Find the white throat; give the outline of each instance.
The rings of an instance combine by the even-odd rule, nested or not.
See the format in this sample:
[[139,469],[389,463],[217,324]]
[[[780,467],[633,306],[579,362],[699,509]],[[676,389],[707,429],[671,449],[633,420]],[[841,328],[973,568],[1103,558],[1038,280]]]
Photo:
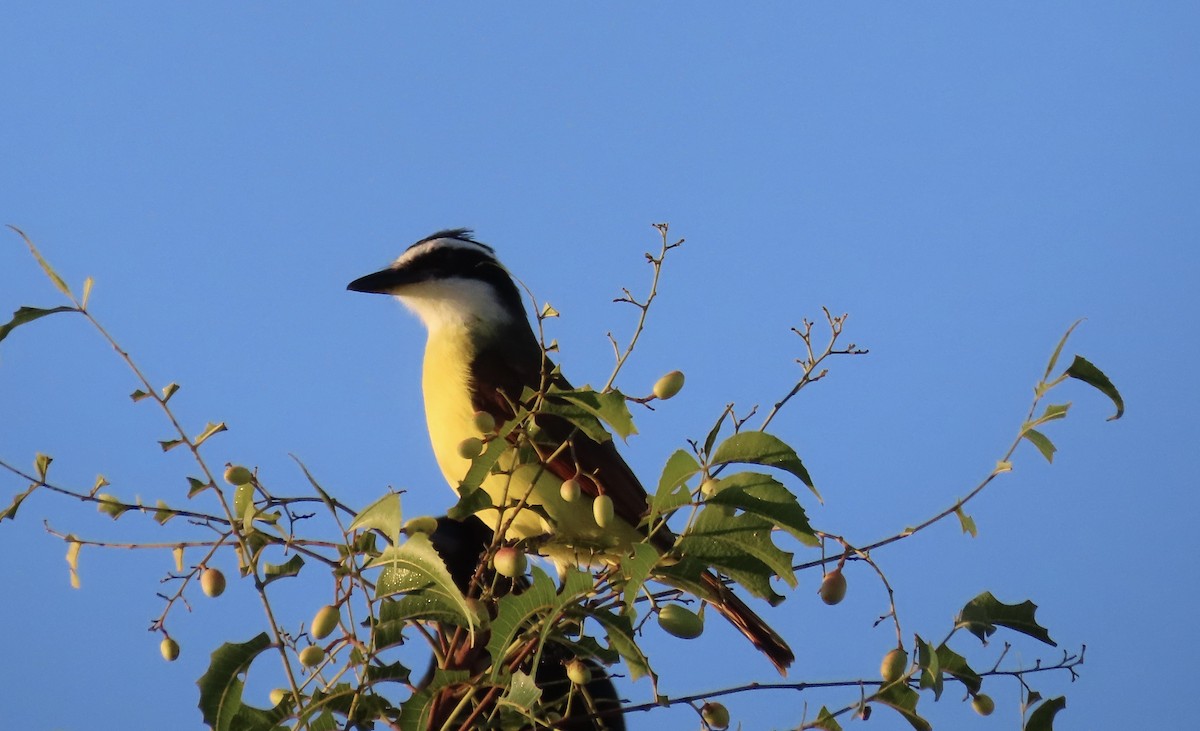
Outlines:
[[432,337],[445,330],[489,331],[512,323],[512,316],[491,285],[474,279],[460,278],[452,278],[422,282],[405,286],[394,295],[397,299],[420,318]]

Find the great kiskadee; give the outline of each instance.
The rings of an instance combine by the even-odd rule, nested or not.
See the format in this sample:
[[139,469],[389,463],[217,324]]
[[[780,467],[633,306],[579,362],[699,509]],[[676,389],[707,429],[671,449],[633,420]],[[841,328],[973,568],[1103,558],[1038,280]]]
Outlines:
[[[546,379],[563,389],[570,387],[548,362],[529,322],[520,291],[492,248],[475,240],[468,229],[443,230],[413,244],[387,268],[351,282],[348,290],[393,295],[420,318],[428,332],[423,368],[423,389],[427,423],[436,460],[446,480],[457,492],[472,463],[457,449],[465,439],[480,436],[474,414],[486,411],[499,425],[513,419],[525,389],[544,390]],[[588,563],[590,557],[619,554],[646,537],[639,526],[648,509],[646,491],[610,441],[596,442],[561,418],[542,413],[535,418],[539,443],[551,445],[529,463],[518,463],[512,455],[481,484],[496,506],[476,513],[494,532],[507,523],[506,539],[549,537],[538,548],[558,563]],[[700,597],[731,622],[784,673],[795,657],[786,643],[711,571],[702,575],[705,594]],[[592,500],[602,493],[612,498],[616,521],[601,529],[592,511]],[[650,539],[661,552],[669,551],[676,538],[662,527],[654,531]],[[576,479],[583,495],[566,501],[559,492],[563,481]]]

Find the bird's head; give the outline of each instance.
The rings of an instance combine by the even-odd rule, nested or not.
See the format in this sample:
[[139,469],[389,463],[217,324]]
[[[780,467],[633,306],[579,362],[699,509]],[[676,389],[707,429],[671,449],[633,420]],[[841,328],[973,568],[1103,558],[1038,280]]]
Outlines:
[[528,323],[519,290],[491,247],[475,240],[468,229],[452,229],[438,232],[412,245],[388,267],[355,280],[346,287],[352,291],[393,295],[415,313],[432,333],[447,327],[473,330],[499,328],[516,323]]

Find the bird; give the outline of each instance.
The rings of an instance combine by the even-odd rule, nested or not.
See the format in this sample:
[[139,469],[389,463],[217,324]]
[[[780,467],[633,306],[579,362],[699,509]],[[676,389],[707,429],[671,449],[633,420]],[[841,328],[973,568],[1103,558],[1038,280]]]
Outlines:
[[[349,291],[392,295],[416,315],[428,331],[421,376],[426,420],[435,459],[446,481],[457,493],[473,462],[459,451],[460,443],[479,434],[476,413],[488,413],[498,425],[515,418],[525,392],[545,393],[550,385],[569,390],[571,386],[548,357],[530,323],[521,290],[492,247],[477,240],[469,228],[441,230],[414,243],[386,268],[351,281]],[[590,565],[594,558],[628,553],[634,543],[647,540],[646,527],[639,527],[648,510],[647,491],[610,440],[596,441],[561,417],[541,412],[534,417],[537,458],[521,460],[522,450],[510,450],[481,485],[493,503],[475,514],[505,540],[545,538],[538,549],[561,566],[573,563]],[[795,656],[788,644],[711,570],[701,574],[702,599],[729,621],[785,675]],[[611,498],[615,520],[601,528],[593,513],[592,503],[601,493]],[[670,551],[676,537],[661,525],[648,538],[661,554]],[[570,478],[580,484],[580,498],[565,500],[559,489]]]

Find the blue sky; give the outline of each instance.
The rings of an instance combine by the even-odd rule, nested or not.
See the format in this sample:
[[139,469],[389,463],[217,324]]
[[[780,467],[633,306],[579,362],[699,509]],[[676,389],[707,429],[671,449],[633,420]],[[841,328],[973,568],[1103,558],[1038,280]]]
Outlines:
[[[406,512],[440,513],[450,498],[426,444],[419,396],[420,326],[392,302],[343,290],[428,232],[470,225],[538,295],[564,313],[552,330],[571,380],[603,384],[613,363],[605,332],[628,336],[634,311],[610,302],[625,287],[644,289],[658,220],[688,241],[667,263],[659,307],[619,387],[644,393],[663,371],[686,371],[685,392],[642,420],[625,453],[648,482],[685,439],[702,437],[725,403],[769,404],[791,386],[801,343],[787,329],[827,307],[850,314],[847,335],[872,353],[843,361],[774,424],[802,454],[827,502],[807,505],[815,525],[865,544],[940,511],[985,476],[1015,433],[1049,353],[1070,322],[1086,317],[1069,347],[1102,367],[1125,394],[1127,418],[1106,424],[1111,404],[1079,385],[1063,391],[1073,413],[1047,431],[1061,449],[1052,467],[1023,445],[1015,468],[972,505],[978,539],[948,524],[876,554],[897,589],[906,632],[941,638],[961,604],[987,588],[1007,602],[1031,598],[1062,648],[1089,647],[1081,679],[1038,678],[1043,695],[1068,694],[1060,728],[1099,728],[1135,714],[1165,728],[1185,727],[1196,644],[1189,634],[1196,597],[1195,409],[1200,215],[1200,11],[1188,3],[725,5],[491,6],[261,4],[232,6],[65,3],[5,8],[0,56],[0,220],[24,228],[71,283],[94,276],[93,310],[156,382],[184,385],[173,402],[187,425],[226,420],[231,430],[210,443],[210,459],[252,464],[281,491],[305,489],[290,452],[348,502],[364,506],[390,485],[406,488]],[[9,638],[0,726],[44,729],[201,727],[194,684],[217,642],[251,636],[263,623],[251,587],[233,581],[227,595],[171,620],[182,660],[165,666],[149,633],[168,554],[84,551],[81,591],[69,589],[62,544],[44,532],[41,519],[81,535],[162,540],[165,533],[130,517],[115,525],[92,510],[39,495],[0,528],[0,617]],[[182,500],[185,455],[157,451],[168,425],[145,404],[130,405],[131,375],[84,321],[61,316],[18,331],[0,346],[0,460],[27,466],[37,451],[53,454],[55,478],[84,488],[103,472],[119,494]],[[844,605],[822,606],[811,571],[781,608],[763,611],[798,651],[793,680],[871,677],[892,638],[872,621],[887,608],[881,587],[859,566]],[[648,640],[669,695],[773,678],[769,664],[716,623],[702,641]],[[854,702],[854,692],[750,694],[727,702],[745,729],[786,728],[821,706]],[[15,235],[0,245],[0,308],[60,303]],[[925,707],[942,728],[1013,728],[1016,684],[994,682],[997,715],[979,720],[955,696]],[[329,588],[315,578],[280,590],[299,621],[307,618]],[[632,717],[631,728],[693,727],[694,717],[676,708]],[[1057,659],[1056,651],[1018,642],[1008,660]],[[649,699],[645,683],[622,686],[631,700]],[[871,728],[907,727],[881,711]],[[0,477],[0,494],[17,493],[22,483]]]

